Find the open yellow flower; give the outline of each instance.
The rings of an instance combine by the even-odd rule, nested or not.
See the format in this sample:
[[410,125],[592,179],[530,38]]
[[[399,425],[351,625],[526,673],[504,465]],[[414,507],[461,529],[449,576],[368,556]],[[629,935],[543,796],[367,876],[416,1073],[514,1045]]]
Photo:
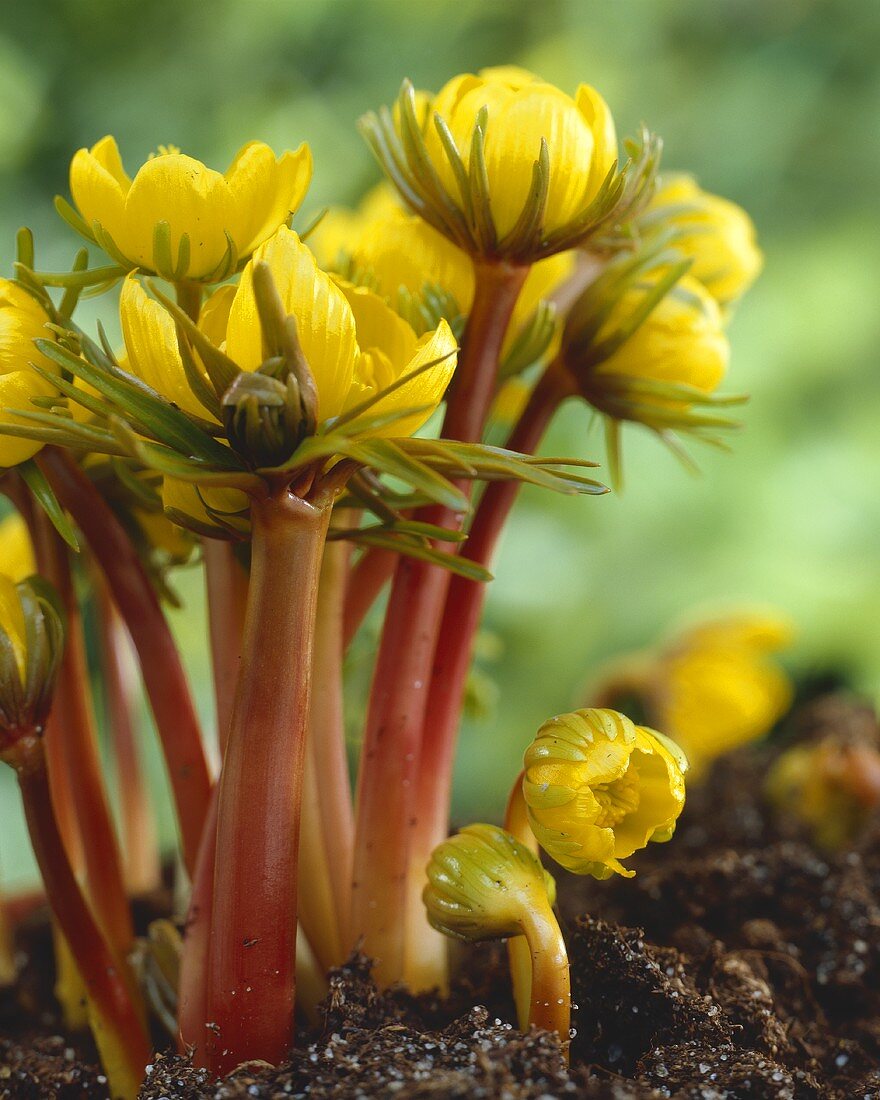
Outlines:
[[[50,338],[51,334],[46,328],[48,318],[39,304],[21,287],[7,279],[0,279],[0,424],[14,425],[24,423],[9,410],[19,409],[24,411],[32,409],[32,398],[53,396],[56,392],[50,383],[43,379],[30,368],[29,364],[34,363],[53,373],[58,373],[58,366],[38,352],[33,343],[36,338]],[[14,466],[32,457],[44,445],[39,441],[0,435],[0,467]]]
[[90,149],[79,149],[70,166],[71,195],[90,233],[113,257],[127,266],[140,268],[177,280],[222,281],[298,208],[311,181],[312,155],[305,144],[278,157],[262,142],[249,142],[238,152],[224,175],[177,151],[163,151],[148,160],[131,179],[125,171],[115,139],[107,135]]
[[[264,361],[263,336],[253,284],[253,264],[266,262],[285,309],[296,321],[298,337],[315,382],[318,396],[318,423],[324,423],[399,382],[397,388],[375,402],[366,415],[373,417],[407,409],[420,410],[376,428],[370,434],[401,436],[412,434],[426,421],[443,397],[456,365],[456,342],[446,321],[422,338],[380,298],[368,290],[337,281],[318,267],[313,255],[296,234],[284,227],[260,247],[244,270],[238,288],[222,287],[205,302],[199,321],[201,330],[244,371],[256,371]],[[203,418],[209,414],[189,386],[179,350],[174,320],[160,304],[150,299],[134,276],[127,278],[119,302],[128,368],[170,401]]]
[[3,573],[17,583],[36,572],[36,566],[33,548],[26,523],[19,513],[13,512],[0,522],[0,559],[2,563]]
[[629,877],[635,874],[620,862],[651,841],[669,841],[684,804],[686,759],[676,745],[654,730],[634,725],[627,717],[612,710],[586,709],[549,719],[541,728],[524,756],[523,794],[532,831],[546,852],[568,870],[602,879],[616,873]]
[[648,210],[659,213],[669,208],[668,221],[680,231],[675,241],[675,248],[693,261],[689,274],[700,282],[722,306],[726,306],[743,295],[757,278],[763,266],[763,255],[757,244],[754,224],[744,210],[730,201],[702,190],[693,177],[686,174],[677,174],[664,178]]
[[[618,156],[616,132],[609,107],[591,86],[582,84],[573,98],[522,69],[501,67],[450,79],[433,100],[432,113],[440,115],[449,128],[466,168],[470,166],[473,133],[483,107],[488,111],[485,133],[485,161],[491,212],[497,234],[501,239],[514,228],[527,202],[533,182],[533,168],[545,140],[549,156],[549,185],[545,224],[548,233],[566,226],[587,208]],[[457,180],[436,128],[428,125],[424,136],[433,167],[449,193],[458,195]]]
[[230,309],[225,351],[243,370],[255,370],[263,362],[262,337],[252,279],[253,263],[267,262],[285,310],[296,319],[298,336],[318,390],[318,421],[324,423],[411,374],[411,378],[372,406],[370,416],[419,407],[422,411],[378,429],[374,434],[401,436],[417,431],[441,400],[454,372],[456,343],[448,324],[442,320],[436,330],[421,337],[378,296],[365,288],[338,282],[318,267],[314,256],[295,233],[283,227],[258,250],[244,272]]

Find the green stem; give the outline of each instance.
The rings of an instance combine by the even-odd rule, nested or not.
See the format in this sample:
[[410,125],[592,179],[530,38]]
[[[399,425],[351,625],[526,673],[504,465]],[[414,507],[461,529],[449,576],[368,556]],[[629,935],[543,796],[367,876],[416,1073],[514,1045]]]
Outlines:
[[106,578],[115,603],[122,616],[138,654],[143,679],[163,748],[180,829],[184,861],[191,876],[194,870],[202,829],[209,806],[212,785],[198,720],[180,658],[154,588],[126,532],[102,496],[69,455],[54,447],[45,447],[37,460],[61,503],[68,509],[85,537]]
[[[395,572],[372,685],[358,780],[351,934],[364,937],[364,951],[376,959],[376,976],[381,985],[403,978],[406,965],[406,906],[410,874],[410,838],[418,817],[415,792],[428,686],[449,576],[443,568],[402,557]],[[442,436],[468,442],[480,440],[496,384],[498,360],[507,327],[528,269],[498,264],[477,265],[475,295],[447,407]],[[463,517],[442,507],[427,509],[422,518],[440,526],[458,530]]]
[[292,1045],[294,1018],[298,848],[303,769],[319,572],[330,513],[330,501],[315,505],[292,496],[286,489],[252,503],[252,563],[241,667],[220,786],[206,1022],[211,1030],[207,1061],[213,1072],[226,1073],[243,1061],[259,1059],[278,1065]]

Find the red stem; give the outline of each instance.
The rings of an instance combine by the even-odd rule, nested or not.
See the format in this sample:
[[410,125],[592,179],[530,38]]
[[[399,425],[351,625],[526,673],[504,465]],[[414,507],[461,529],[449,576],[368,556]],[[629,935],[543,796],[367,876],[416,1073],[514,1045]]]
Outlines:
[[[405,964],[405,909],[407,896],[410,837],[417,818],[415,788],[428,685],[449,576],[443,568],[401,557],[395,572],[371,692],[358,780],[351,934],[364,937],[364,950],[375,957],[378,982],[388,984],[403,977]],[[471,443],[480,439],[495,388],[499,355],[511,315],[528,270],[500,264],[476,265],[476,290],[459,361],[450,392],[442,436]],[[463,517],[438,505],[426,510],[423,519],[457,530]]]
[[218,739],[222,758],[228,736],[241,657],[241,647],[247,596],[248,578],[247,573],[236,557],[233,543],[223,540],[204,538],[202,542],[206,581],[210,644],[216,708]]
[[252,503],[252,561],[242,660],[228,744],[221,774],[206,1022],[210,1027],[207,1061],[212,1072],[226,1073],[243,1061],[259,1059],[278,1065],[292,1045],[294,1018],[298,847],[305,739],[307,729],[313,641],[320,564],[330,513],[329,501],[319,508],[284,491]]
[[151,1046],[140,1015],[132,1000],[122,971],[109,945],[102,935],[72,871],[53,810],[43,747],[37,737],[18,743],[14,765],[18,777],[31,841],[52,911],[71,950],[87,989],[89,997],[108,1027],[112,1028],[116,1048],[125,1058],[132,1079],[141,1078],[151,1053]]
[[126,532],[95,486],[66,453],[53,447],[45,447],[37,460],[61,503],[68,509],[85,537],[106,578],[114,600],[126,624],[139,657],[143,679],[165,755],[179,823],[184,861],[190,876],[194,871],[201,833],[208,809],[212,785],[202,741],[200,727],[180,658],[154,588]]
[[394,574],[399,555],[394,551],[376,547],[367,549],[350,571],[345,602],[342,636],[343,648],[346,652],[356,633],[384,587]]
[[64,791],[61,800],[72,812],[72,819],[64,822],[76,834],[73,848],[81,853],[88,899],[105,935],[121,958],[126,956],[133,942],[133,926],[127,898],[117,834],[110,809],[98,748],[82,620],[71,574],[68,549],[42,512],[35,517],[35,546],[41,573],[52,583],[62,602],[66,617],[65,643],[54,689],[53,715],[45,740],[52,785]]
[[139,697],[130,638],[113,603],[102,576],[95,573],[100,638],[101,670],[119,787],[125,873],[128,888],[133,895],[146,895],[160,885],[161,869],[155,820],[135,726]]

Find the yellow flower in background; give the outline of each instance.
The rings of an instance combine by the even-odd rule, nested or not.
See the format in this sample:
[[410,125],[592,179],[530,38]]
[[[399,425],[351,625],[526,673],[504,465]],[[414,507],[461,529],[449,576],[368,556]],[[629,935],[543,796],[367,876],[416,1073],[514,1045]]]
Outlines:
[[305,144],[276,158],[271,148],[260,142],[249,142],[238,152],[224,175],[175,150],[162,150],[143,165],[132,180],[125,171],[115,139],[107,135],[90,149],[79,149],[70,166],[70,186],[73,200],[88,229],[111,256],[125,264],[179,280],[222,281],[300,207],[313,171],[311,153]]
[[32,543],[26,523],[19,513],[13,512],[0,521],[0,561],[3,573],[17,583],[36,573],[36,565]]
[[[699,282],[685,275],[662,299],[636,331],[608,358],[598,364],[592,374],[600,394],[603,378],[641,380],[690,386],[706,393],[713,393],[724,377],[729,363],[729,342],[724,332],[722,315],[717,304]],[[599,332],[597,343],[611,334],[632,315],[641,301],[646,288],[637,286],[624,294]],[[648,398],[640,394],[632,418],[651,424],[651,408],[669,408],[670,399]]]
[[298,337],[317,387],[319,423],[334,418],[405,376],[427,367],[370,408],[370,416],[425,405],[425,411],[384,427],[377,434],[393,436],[410,434],[423,424],[442,399],[456,365],[456,341],[446,321],[421,338],[382,299],[365,288],[339,283],[319,268],[312,253],[293,231],[283,228],[257,251],[244,272],[230,309],[225,351],[243,370],[254,370],[263,362],[262,337],[252,279],[253,262],[267,262],[285,310],[296,319]]
[[680,230],[674,245],[684,256],[693,260],[689,274],[703,285],[722,306],[728,305],[743,295],[755,281],[763,266],[763,255],[757,244],[754,224],[744,210],[730,201],[702,190],[691,175],[676,174],[664,178],[649,208],[649,212],[661,213],[668,208],[670,213],[664,224],[671,224]]
[[551,719],[542,726],[524,756],[523,793],[533,834],[548,854],[568,870],[602,879],[616,873],[629,877],[635,874],[620,862],[652,841],[669,841],[684,804],[687,760],[675,744],[653,730],[634,725],[626,716],[612,710],[585,709]]
[[[549,186],[545,225],[549,233],[570,223],[588,207],[618,156],[616,132],[610,110],[600,95],[590,85],[581,85],[573,98],[522,69],[507,66],[455,77],[446,84],[432,101],[432,114],[439,114],[447,125],[467,169],[470,163],[472,136],[482,108],[489,110],[485,130],[485,161],[492,218],[500,239],[510,232],[517,223],[532,189],[534,164],[540,154],[542,139],[547,142],[549,157]],[[450,196],[459,194],[457,181],[435,125],[425,129],[425,140],[432,165]]]
[[697,779],[714,759],[766,734],[787,710],[793,696],[792,683],[773,657],[792,642],[792,625],[778,614],[741,612],[700,624],[686,630],[655,651],[626,657],[611,665],[597,691],[599,698],[613,700],[635,694],[646,709],[649,721],[663,728],[681,747],[690,761],[692,776]]
[[[22,288],[9,280],[0,279],[0,424],[14,425],[24,423],[9,410],[33,410],[32,398],[55,396],[57,392],[52,385],[30,369],[29,364],[34,363],[53,373],[58,373],[58,366],[37,351],[33,341],[38,338],[50,338],[51,334],[46,328],[49,319],[40,305]],[[43,446],[42,442],[0,434],[0,467],[14,466],[32,457]]]

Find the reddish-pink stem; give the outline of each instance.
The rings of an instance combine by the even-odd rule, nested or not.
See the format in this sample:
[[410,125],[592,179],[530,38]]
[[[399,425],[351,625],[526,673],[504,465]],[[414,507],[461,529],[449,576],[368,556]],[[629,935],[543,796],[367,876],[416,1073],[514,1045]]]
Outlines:
[[399,557],[395,551],[372,547],[367,549],[350,571],[346,594],[342,634],[343,649],[347,650],[363,621],[383,589],[393,575]]
[[[443,568],[402,557],[395,572],[372,686],[358,780],[351,933],[364,938],[364,950],[376,958],[376,975],[381,984],[402,978],[405,965],[405,911],[409,873],[410,838],[417,818],[415,787],[428,684],[449,577]],[[459,361],[450,393],[442,436],[468,442],[480,440],[495,388],[499,355],[511,315],[528,269],[483,263],[476,268],[476,290]],[[423,518],[437,525],[457,530],[463,517],[440,506],[427,509]]]
[[180,658],[154,588],[126,532],[102,496],[69,455],[53,447],[45,447],[37,460],[62,504],[68,509],[85,537],[106,578],[115,603],[124,620],[138,654],[144,683],[163,747],[180,828],[184,861],[190,874],[194,871],[203,824],[207,815],[212,783],[203,746],[200,727]]
[[224,540],[203,538],[202,549],[205,567],[210,644],[216,706],[218,741],[222,755],[228,735],[241,657],[241,647],[247,595],[248,578],[247,573],[236,557],[234,544]]
[[320,508],[293,496],[286,489],[252,504],[252,563],[241,666],[220,785],[206,1021],[209,1028],[207,1063],[212,1072],[226,1073],[243,1061],[259,1059],[278,1064],[292,1044],[294,1017],[298,847],[305,739],[307,730],[313,641],[320,565],[330,511],[329,501]]

